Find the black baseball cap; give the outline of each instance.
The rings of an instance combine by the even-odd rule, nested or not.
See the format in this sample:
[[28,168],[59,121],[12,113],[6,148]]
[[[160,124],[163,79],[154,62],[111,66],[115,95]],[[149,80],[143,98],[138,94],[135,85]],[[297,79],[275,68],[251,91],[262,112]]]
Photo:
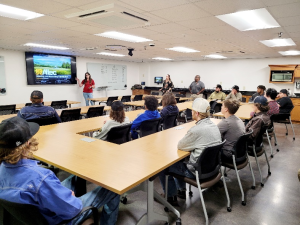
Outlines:
[[282,89],[281,91],[280,89],[280,93],[282,93],[288,95],[288,91],[286,89]]
[[216,88],[218,88],[222,89],[222,87],[219,83],[218,85],[217,83]]
[[120,101],[114,101],[111,106],[111,109],[114,111],[122,111],[124,108],[124,104]]
[[239,86],[235,85],[231,88],[236,90],[239,91]]
[[259,96],[254,99],[254,103],[257,103],[265,106],[268,105],[268,100],[263,96]]
[[29,122],[19,117],[13,117],[8,119],[4,120],[0,123],[0,149],[3,148],[15,148],[25,143],[38,132],[39,128],[39,126],[37,123]]
[[40,91],[36,90],[32,92],[31,95],[31,99],[43,99],[43,93]]

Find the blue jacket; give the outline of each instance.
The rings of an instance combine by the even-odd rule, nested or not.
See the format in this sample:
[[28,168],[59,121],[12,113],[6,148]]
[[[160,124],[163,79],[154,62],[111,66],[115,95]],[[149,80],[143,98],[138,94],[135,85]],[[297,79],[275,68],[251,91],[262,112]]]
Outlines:
[[138,116],[133,122],[131,128],[132,138],[134,139],[138,138],[138,133],[134,130],[138,130],[140,126],[143,121],[148,120],[159,118],[161,117],[159,112],[157,110],[153,111],[147,110],[146,111]]
[[38,166],[37,161],[28,159],[22,159],[15,165],[4,162],[1,163],[0,168],[0,198],[8,201],[23,204],[29,204],[37,207],[48,222],[50,224],[57,224],[65,220],[73,219],[82,209],[82,203],[80,199],[73,196],[71,190],[63,186],[53,172]]
[[175,105],[167,105],[169,106],[165,106],[161,111],[160,114],[163,119],[167,116],[170,115],[178,114],[179,112],[179,110],[177,106]]
[[35,119],[46,117],[56,117],[58,122],[61,122],[61,120],[54,108],[53,108],[49,106],[45,106],[41,103],[37,103],[39,104],[33,104],[30,106],[26,106],[21,109],[18,113],[18,117],[20,117],[26,120]]

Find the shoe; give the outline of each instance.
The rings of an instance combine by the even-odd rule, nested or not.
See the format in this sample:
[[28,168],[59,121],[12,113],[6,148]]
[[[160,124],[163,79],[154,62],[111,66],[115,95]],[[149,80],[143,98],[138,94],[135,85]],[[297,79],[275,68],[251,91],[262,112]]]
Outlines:
[[173,206],[179,206],[177,199],[177,196],[172,196],[174,197],[168,197],[167,199],[168,203],[169,203]]
[[177,194],[178,198],[186,200],[186,190],[178,190]]

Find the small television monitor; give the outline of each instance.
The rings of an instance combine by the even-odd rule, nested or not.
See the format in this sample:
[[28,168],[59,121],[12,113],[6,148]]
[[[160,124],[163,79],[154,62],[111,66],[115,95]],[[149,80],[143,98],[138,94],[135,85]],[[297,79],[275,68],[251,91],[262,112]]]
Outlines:
[[163,83],[163,77],[155,77],[154,79],[154,83],[160,84]]
[[295,71],[271,71],[271,81],[274,82],[293,82],[293,72]]
[[27,85],[43,85],[58,84],[56,85],[63,84],[77,84],[76,77],[76,58],[73,56],[59,55],[43,53],[25,52],[26,65],[27,77]]
[[141,85],[145,85],[145,82],[141,82]]

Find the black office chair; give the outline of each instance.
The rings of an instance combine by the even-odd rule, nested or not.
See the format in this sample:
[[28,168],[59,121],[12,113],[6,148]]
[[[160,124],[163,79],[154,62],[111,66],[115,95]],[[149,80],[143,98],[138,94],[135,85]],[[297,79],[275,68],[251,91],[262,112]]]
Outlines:
[[60,117],[62,121],[62,122],[66,122],[78,120],[79,120],[81,116],[80,112],[81,110],[80,108],[78,109],[73,109],[63,110],[61,113]]
[[[118,96],[111,96],[110,98],[109,96],[106,102],[106,105],[108,106],[112,106],[111,105],[114,101],[118,100]],[[99,106],[100,104],[102,102],[99,102]]]
[[117,144],[122,144],[130,141],[131,140],[130,131],[132,124],[125,124],[127,125],[123,125],[111,128],[109,132],[107,134],[107,141],[110,142]]
[[151,95],[159,95],[159,92],[152,92]]
[[180,111],[178,116],[177,118],[177,122],[182,123],[186,123],[191,121],[192,119],[192,111],[193,110],[187,109],[186,108],[185,113],[184,112],[182,117],[181,113],[182,114]]
[[244,97],[242,97],[242,102],[246,102],[246,98]]
[[129,96],[122,96],[121,101],[122,102],[131,102],[131,95],[127,95]]
[[68,108],[67,104],[67,100],[64,100],[60,101],[52,101],[51,103],[51,107],[53,107],[55,109],[61,109]]
[[135,95],[134,99],[132,100],[135,101],[139,101],[143,100],[143,95]]
[[98,107],[91,107],[89,108],[87,113],[85,114],[80,114],[84,117],[87,118],[91,118],[95,117],[102,116],[104,112],[104,106],[100,106]]
[[[39,210],[36,206],[27,204],[22,204],[11,202],[1,199],[0,200],[0,224],[7,225],[48,225],[48,224],[47,220],[43,217]],[[94,207],[86,207],[81,210],[81,211],[76,217],[81,215],[89,210],[92,210],[93,220],[94,218],[94,224],[99,224],[98,209]],[[66,224],[72,220],[67,220],[69,221],[64,221],[59,224]]]
[[179,97],[175,97],[177,103],[181,102],[179,100],[180,98]]
[[[273,158],[273,156],[274,158],[272,145],[271,142],[272,135],[274,138],[275,146],[277,146],[277,139],[275,131],[274,122],[274,118],[275,118],[277,114],[272,114],[270,118],[271,122],[269,126],[266,131],[266,135],[268,139],[269,144],[271,152],[271,158]],[[279,152],[279,150],[277,147],[277,151]]]
[[270,168],[270,166],[266,152],[264,149],[263,140],[263,135],[266,131],[268,127],[269,126],[263,126],[260,131],[260,132],[255,139],[255,140],[248,139],[248,156],[250,156],[255,157],[256,163],[259,170],[261,181],[261,186],[263,187],[264,185],[262,181],[262,175],[260,167],[258,160],[258,156],[259,157],[264,154],[268,165],[268,175],[271,175]]
[[33,122],[39,124],[41,126],[43,126],[55,124],[59,123],[56,117],[42,117],[40,118],[27,120],[27,122]]
[[218,104],[217,101],[211,101],[209,102],[210,106],[210,113],[212,116],[215,112],[215,108],[217,105]]
[[253,133],[252,129],[251,131],[239,137],[239,138],[233,147],[232,151],[231,149],[232,155],[232,160],[231,162],[227,161],[229,162],[223,160],[222,162],[222,166],[224,166],[224,175],[227,176],[226,172],[226,168],[231,168],[229,169],[235,170],[240,189],[242,196],[242,205],[246,206],[246,201],[245,201],[243,188],[240,179],[238,171],[244,168],[249,164],[250,170],[252,175],[253,181],[252,189],[255,189],[255,178],[253,172],[252,166],[247,153],[247,143],[249,136]]
[[[31,106],[32,105],[31,101],[30,103],[26,103],[25,106]],[[44,105],[44,102],[42,102],[42,105]]]
[[221,179],[222,179],[227,199],[227,211],[231,213],[230,200],[228,193],[227,187],[223,172],[221,169],[221,155],[220,157],[222,147],[226,140],[220,144],[215,146],[208,147],[203,150],[196,163],[193,165],[195,169],[196,175],[196,179],[193,179],[186,177],[173,173],[168,173],[166,177],[166,186],[165,197],[167,200],[168,175],[172,176],[178,179],[184,180],[185,182],[189,184],[189,193],[192,197],[191,185],[198,188],[203,209],[205,217],[206,223],[208,225],[208,218],[205,204],[202,192],[206,190],[214,185]]
[[175,97],[186,97],[186,95],[184,94],[176,94]]
[[177,126],[177,118],[178,114],[173,114],[175,115],[169,114],[171,115],[168,115],[164,118],[163,119],[162,126],[163,130],[164,130]]
[[0,105],[0,115],[4,115],[15,114],[16,112],[16,104],[12,104],[14,105]]
[[139,137],[143,137],[154,133],[159,132],[160,125],[161,121],[161,118],[157,118],[157,119],[146,120],[141,123],[139,131]]

